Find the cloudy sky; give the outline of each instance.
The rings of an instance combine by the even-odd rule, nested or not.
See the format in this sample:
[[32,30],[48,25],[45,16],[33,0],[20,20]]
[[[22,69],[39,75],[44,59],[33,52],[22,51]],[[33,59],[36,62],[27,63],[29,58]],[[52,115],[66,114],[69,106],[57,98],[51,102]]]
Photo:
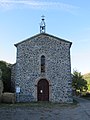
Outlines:
[[90,0],[0,0],[0,60],[2,60],[6,61],[10,63],[15,63],[16,59],[16,49],[14,46],[14,44],[19,42],[27,38],[39,33],[39,25],[41,21],[41,16],[43,15],[45,16],[46,28],[46,33],[48,33],[56,36],[70,41],[73,43],[71,49],[71,58],[72,72],[74,68],[75,69],[76,69],[83,74],[89,72],[90,72]]

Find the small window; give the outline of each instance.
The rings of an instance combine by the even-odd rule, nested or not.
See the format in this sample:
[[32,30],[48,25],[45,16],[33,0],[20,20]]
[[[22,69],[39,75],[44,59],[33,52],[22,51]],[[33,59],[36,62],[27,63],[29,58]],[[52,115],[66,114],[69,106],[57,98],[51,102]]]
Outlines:
[[41,72],[45,72],[45,56],[43,54],[41,57]]

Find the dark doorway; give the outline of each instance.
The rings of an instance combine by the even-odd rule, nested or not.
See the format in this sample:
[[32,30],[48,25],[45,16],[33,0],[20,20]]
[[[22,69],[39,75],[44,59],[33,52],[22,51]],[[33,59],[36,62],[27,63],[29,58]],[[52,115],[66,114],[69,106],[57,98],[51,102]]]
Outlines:
[[37,87],[37,95],[38,101],[49,101],[49,84],[47,80],[46,79],[42,79],[40,80],[39,81]]

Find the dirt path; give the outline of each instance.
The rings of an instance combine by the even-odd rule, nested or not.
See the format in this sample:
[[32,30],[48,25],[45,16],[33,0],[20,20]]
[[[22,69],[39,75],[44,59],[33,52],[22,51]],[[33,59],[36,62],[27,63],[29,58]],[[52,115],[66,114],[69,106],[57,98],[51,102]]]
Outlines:
[[89,120],[90,120],[90,100],[87,100],[82,98],[76,97],[78,98],[74,98],[79,102],[79,104],[82,110],[86,113],[88,119],[89,117]]
[[80,102],[79,103],[77,106],[73,106],[69,105],[71,106],[57,107],[48,108],[40,107],[19,107],[11,108],[13,107],[8,108],[4,107],[0,108],[0,120],[90,120],[90,101],[85,100],[80,98],[74,98],[76,99]]

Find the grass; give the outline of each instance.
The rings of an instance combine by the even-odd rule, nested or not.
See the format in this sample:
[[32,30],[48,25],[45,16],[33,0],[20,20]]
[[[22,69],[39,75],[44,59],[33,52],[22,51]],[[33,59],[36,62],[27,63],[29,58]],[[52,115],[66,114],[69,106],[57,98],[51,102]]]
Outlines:
[[24,103],[20,103],[10,104],[0,103],[0,108],[4,107],[5,108],[18,108],[16,107],[24,108],[22,107],[27,108],[60,108],[69,107],[73,107],[77,106],[77,101],[74,100],[73,103],[68,103],[70,104],[65,103],[61,104],[63,103],[59,103],[45,102],[38,102]]

